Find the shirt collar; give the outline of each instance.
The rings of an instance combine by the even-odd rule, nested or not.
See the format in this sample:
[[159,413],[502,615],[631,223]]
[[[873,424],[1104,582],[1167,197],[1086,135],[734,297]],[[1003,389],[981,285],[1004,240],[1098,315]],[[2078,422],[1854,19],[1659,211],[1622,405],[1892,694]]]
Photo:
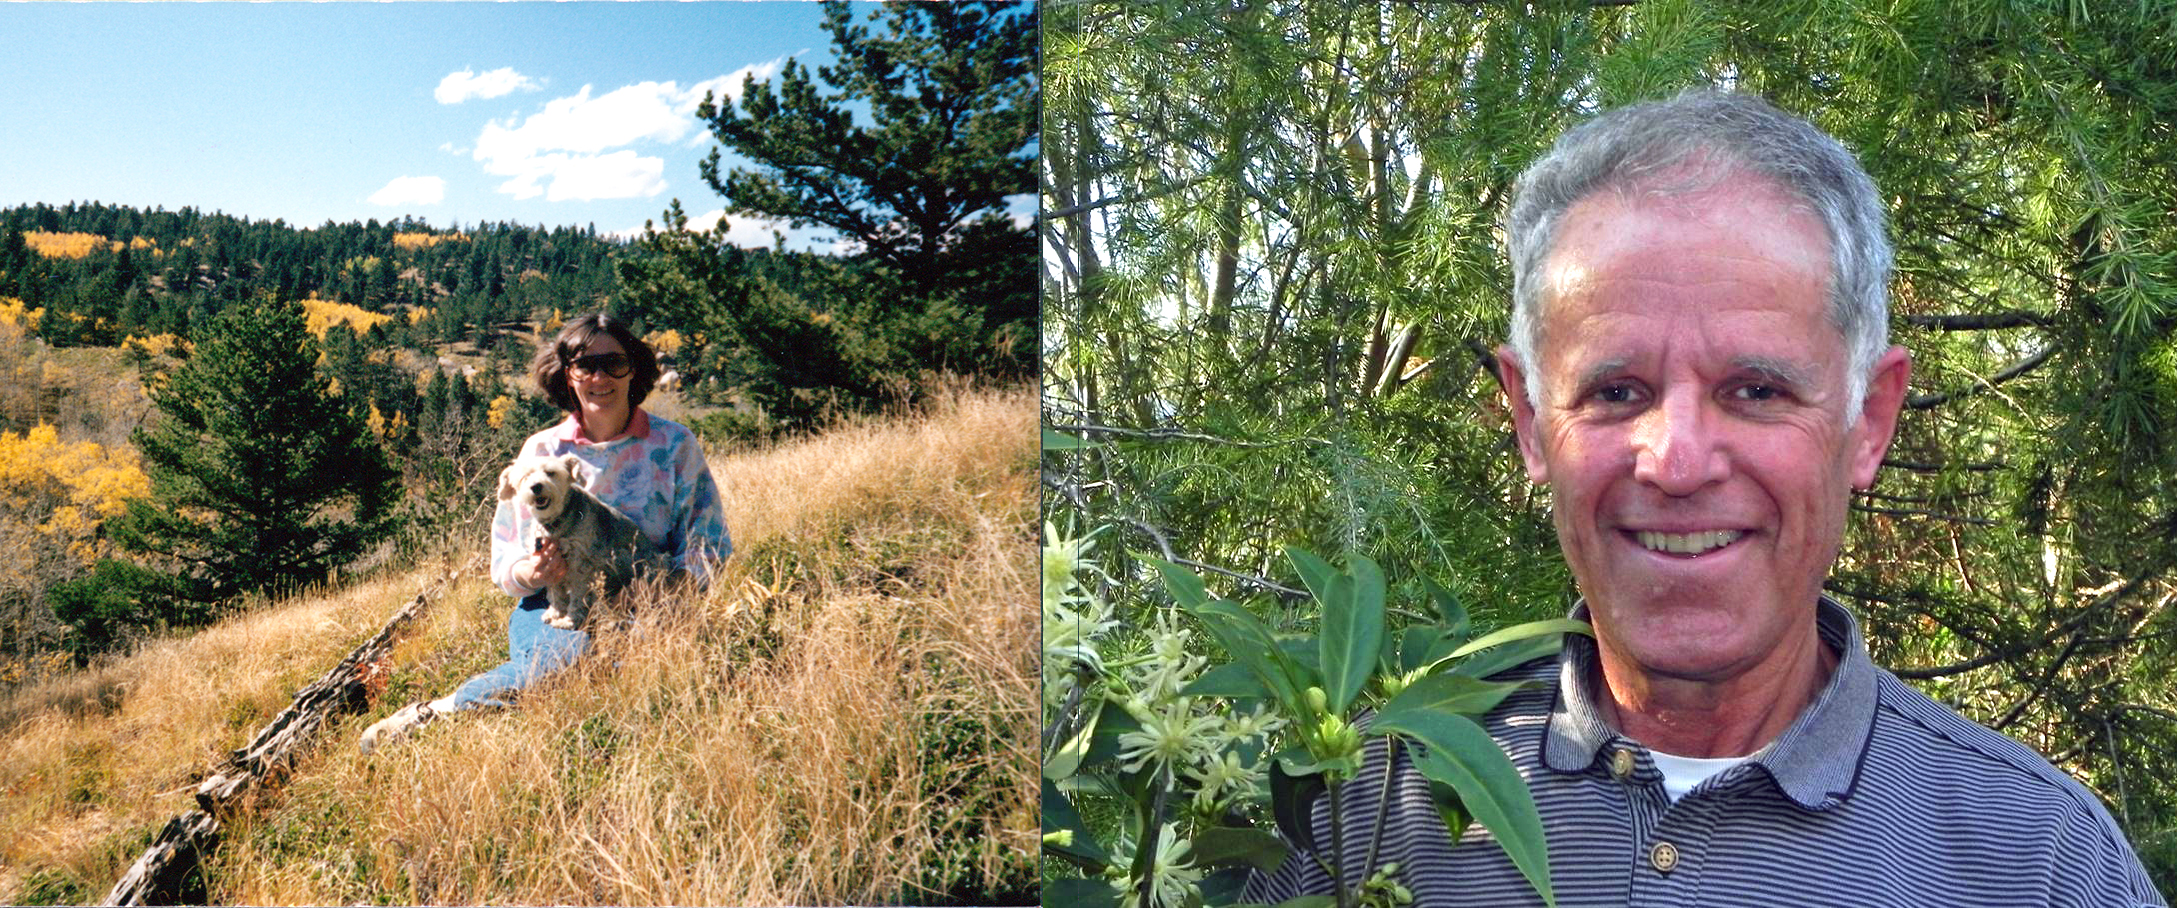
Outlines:
[[[1871,661],[1854,618],[1847,609],[1825,596],[1817,604],[1817,631],[1824,642],[1842,655],[1835,670],[1819,695],[1777,739],[1751,756],[1748,762],[1764,768],[1782,792],[1804,808],[1818,810],[1836,806],[1850,795],[1871,732],[1876,706],[1879,670]],[[1605,723],[1589,686],[1597,656],[1592,638],[1568,634],[1562,655],[1557,698],[1546,731],[1544,761],[1553,771],[1579,773],[1594,765],[1607,744],[1624,739]],[[1584,601],[1573,608],[1572,618],[1587,621],[1589,611]]]
[[[583,432],[580,422],[572,412],[555,429],[555,435],[558,439],[579,444],[592,445],[600,443],[588,438]],[[638,406],[633,409],[627,431],[615,441],[623,441],[629,439],[646,439],[650,432],[650,419],[645,410]]]

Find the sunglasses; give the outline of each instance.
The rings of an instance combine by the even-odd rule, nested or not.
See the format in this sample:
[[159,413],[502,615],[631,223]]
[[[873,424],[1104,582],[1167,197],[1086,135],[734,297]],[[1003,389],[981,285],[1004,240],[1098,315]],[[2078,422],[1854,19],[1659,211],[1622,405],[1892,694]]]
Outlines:
[[585,379],[602,372],[614,378],[623,378],[630,374],[633,365],[625,353],[604,353],[581,356],[573,360],[569,367],[570,374],[576,379]]

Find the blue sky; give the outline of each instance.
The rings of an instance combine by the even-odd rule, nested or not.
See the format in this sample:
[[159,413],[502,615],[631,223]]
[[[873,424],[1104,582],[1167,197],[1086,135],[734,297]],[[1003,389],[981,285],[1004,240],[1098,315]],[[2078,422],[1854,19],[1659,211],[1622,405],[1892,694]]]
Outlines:
[[[831,59],[818,5],[795,0],[679,3],[0,3],[0,88],[0,205],[89,201],[174,210],[185,206],[301,226],[416,215],[439,227],[501,221],[595,227],[604,234],[636,230],[678,198],[693,219],[716,214],[723,202],[699,176],[698,164],[716,144],[693,113],[706,88],[739,95],[744,74],[770,80],[789,56],[813,69]],[[732,217],[738,241],[769,246],[770,225]],[[827,231],[788,231],[790,244],[823,249]]]

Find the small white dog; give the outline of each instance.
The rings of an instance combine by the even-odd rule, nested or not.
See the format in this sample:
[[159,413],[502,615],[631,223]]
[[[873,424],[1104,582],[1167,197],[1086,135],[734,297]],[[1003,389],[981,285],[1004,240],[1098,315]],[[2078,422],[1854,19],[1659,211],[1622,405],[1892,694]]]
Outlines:
[[625,586],[641,568],[665,568],[663,553],[647,538],[637,524],[590,493],[585,487],[587,466],[572,454],[555,457],[524,457],[503,470],[497,495],[502,502],[521,495],[545,533],[535,541],[540,547],[545,537],[557,540],[568,568],[562,580],[547,587],[549,607],[542,616],[545,623],[568,630],[585,623],[592,582],[602,576],[604,593],[609,594]]

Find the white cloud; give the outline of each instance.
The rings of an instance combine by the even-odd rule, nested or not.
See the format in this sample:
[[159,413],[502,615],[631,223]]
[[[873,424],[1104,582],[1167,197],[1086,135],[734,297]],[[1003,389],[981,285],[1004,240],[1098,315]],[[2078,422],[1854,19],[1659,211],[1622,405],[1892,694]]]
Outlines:
[[473,98],[491,99],[503,96],[518,90],[538,90],[542,87],[536,81],[509,68],[503,68],[479,74],[466,69],[446,75],[435,89],[434,97],[440,104],[457,104]]
[[658,195],[667,185],[663,177],[664,163],[662,158],[640,155],[628,149],[601,155],[551,156],[568,158],[551,167],[551,184],[546,193],[547,201],[611,199]]
[[[710,231],[723,218],[729,223],[724,242],[737,247],[770,249],[775,244],[774,231],[784,232],[788,249],[827,253],[847,252],[847,244],[841,243],[824,228],[791,228],[786,221],[746,216],[728,217],[723,208],[688,217],[687,228],[693,231]],[[627,241],[641,240],[644,229],[637,227],[610,233],[612,237]]]
[[738,99],[744,76],[768,79],[783,63],[777,59],[683,88],[675,81],[645,81],[593,96],[593,85],[584,85],[576,94],[551,100],[533,114],[486,122],[470,154],[490,174],[509,178],[497,190],[523,200],[544,194],[549,200],[615,198],[654,195],[665,189],[662,158],[641,156],[626,147],[645,142],[676,143],[691,136],[698,142],[707,137],[694,114],[707,92]]
[[402,176],[392,180],[366,200],[372,204],[383,206],[424,205],[437,204],[444,199],[446,183],[444,179],[434,176],[418,177]]

